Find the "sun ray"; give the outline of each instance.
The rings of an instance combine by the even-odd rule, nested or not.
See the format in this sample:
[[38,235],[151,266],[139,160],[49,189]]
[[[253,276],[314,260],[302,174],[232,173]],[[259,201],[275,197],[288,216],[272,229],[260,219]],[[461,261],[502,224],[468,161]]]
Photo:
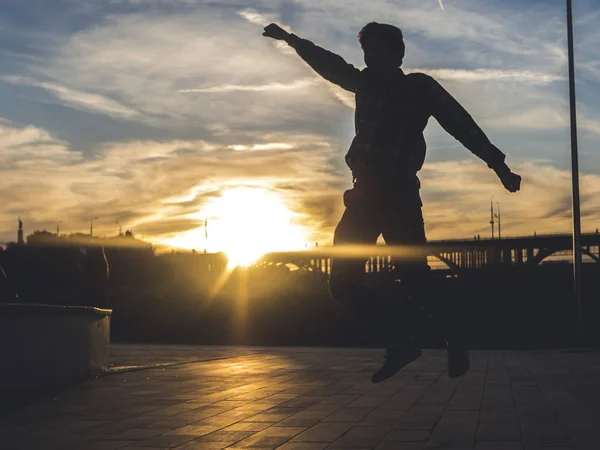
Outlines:
[[248,287],[249,285],[249,275],[247,267],[241,266],[236,269],[238,289],[235,301],[236,300],[237,304],[235,310],[234,325],[233,330],[234,336],[234,341],[239,343],[246,344],[247,342],[247,316],[249,293]]
[[227,266],[223,272],[219,276],[215,282],[212,288],[210,293],[209,300],[213,300],[219,293],[232,274],[234,267]]

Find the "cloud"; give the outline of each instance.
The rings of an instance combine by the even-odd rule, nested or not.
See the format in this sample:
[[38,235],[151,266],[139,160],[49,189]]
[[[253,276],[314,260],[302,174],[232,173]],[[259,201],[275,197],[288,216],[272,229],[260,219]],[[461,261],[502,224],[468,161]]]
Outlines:
[[[20,126],[0,120],[0,176],[3,181],[0,192],[4,201],[0,219],[0,236],[10,240],[15,218],[22,215],[28,233],[37,228],[53,229],[57,220],[65,220],[62,228],[65,232],[86,230],[90,217],[101,217],[95,224],[98,234],[114,234],[114,222],[118,219],[125,228],[137,230],[148,239],[158,240],[193,228],[198,224],[195,218],[207,203],[228,189],[241,186],[261,187],[280,194],[291,210],[303,216],[307,213],[303,206],[305,201],[327,193],[340,182],[328,161],[334,156],[332,147],[318,138],[302,135],[284,136],[292,141],[283,143],[281,134],[274,142],[255,143],[246,147],[249,151],[243,151],[204,141],[140,141],[107,143],[97,150],[96,157],[85,159],[47,131],[33,126]],[[290,194],[278,185],[304,186],[305,190]],[[330,219],[311,216],[302,226],[310,226]],[[318,234],[321,230],[311,229]]]
[[115,117],[127,119],[132,119],[139,116],[138,112],[116,101],[101,95],[93,93],[80,91],[68,88],[59,84],[48,82],[39,81],[28,77],[16,76],[5,76],[0,79],[9,83],[35,87],[44,89],[65,103],[75,108],[87,111],[100,113]]
[[180,130],[195,129],[200,122],[206,131],[227,122],[226,127],[242,130],[261,126],[266,133],[295,123],[306,133],[312,128],[308,122],[317,123],[341,106],[324,81],[317,82],[312,70],[295,55],[282,54],[272,41],[261,36],[261,31],[256,25],[237,15],[227,17],[229,26],[223,27],[223,14],[216,8],[199,6],[193,10],[180,13],[171,11],[163,14],[148,11],[129,14],[109,15],[95,27],[84,29],[65,38],[61,44],[29,65],[30,76],[19,81],[39,86],[51,92],[68,105],[120,116],[156,127]]
[[486,120],[486,125],[492,127],[504,128],[508,127],[515,128],[521,128],[543,130],[553,130],[559,128],[564,128],[568,126],[569,122],[569,113],[562,108],[541,107],[535,107],[521,110],[517,110],[508,115]]
[[256,144],[251,146],[247,145],[232,145],[228,147],[234,150],[239,151],[246,151],[269,150],[289,150],[294,148],[294,145],[287,143],[270,143],[266,144]]
[[[19,126],[1,121],[0,136],[5,137],[0,146],[0,154],[4,155],[22,149],[17,162],[0,164],[0,195],[5,199],[0,217],[0,236],[14,239],[15,217],[22,215],[28,233],[37,228],[52,229],[57,220],[64,220],[63,232],[86,230],[91,217],[100,217],[95,224],[98,234],[114,235],[116,219],[127,229],[133,229],[148,239],[158,242],[200,227],[199,220],[206,205],[228,189],[241,186],[260,187],[280,195],[292,212],[300,215],[298,224],[310,230],[310,239],[323,245],[331,243],[333,230],[343,211],[342,192],[350,187],[348,175],[340,176],[330,163],[335,150],[317,137],[305,135],[287,136],[290,140],[258,143],[239,148],[230,148],[204,141],[140,141],[105,144],[93,159],[86,159],[44,130],[31,126]],[[558,169],[545,162],[524,162],[513,168],[524,177],[522,192],[515,194],[506,193],[493,173],[479,160],[427,162],[420,175],[427,231],[430,239],[458,238],[487,233],[490,196],[501,203],[504,235],[515,235],[570,231],[570,211],[566,200],[570,191],[570,171]],[[600,176],[583,172],[581,176],[583,227],[592,231],[600,219]]]
[[262,85],[229,85],[229,84],[205,87],[201,88],[181,89],[178,92],[185,93],[221,93],[239,91],[250,91],[254,92],[271,91],[277,91],[303,88],[309,86],[314,85],[316,81],[309,79],[305,80],[296,80],[289,83],[273,83]]
[[[68,165],[80,161],[83,156],[79,153],[70,151],[66,143],[55,138],[47,131],[31,126],[17,127],[7,120],[3,118],[0,122],[0,170],[11,170],[17,168],[25,169],[31,165],[62,164]],[[6,178],[3,183],[7,182]]]
[[407,73],[420,72],[426,73],[436,78],[447,80],[482,81],[500,81],[519,82],[546,85],[556,81],[563,81],[568,78],[555,74],[549,74],[534,72],[528,70],[520,71],[512,71],[492,69],[476,69],[472,70],[456,69],[422,69],[412,68],[406,70]]
[[[560,170],[547,163],[528,162],[515,165],[513,169],[523,177],[522,188],[520,192],[513,194],[506,192],[494,173],[478,161],[452,161],[426,164],[420,175],[424,205],[424,213],[429,239],[439,239],[468,237],[478,234],[486,237],[490,232],[489,220],[490,199],[500,202],[502,213],[502,228],[504,236],[532,235],[534,231],[538,233],[563,233],[567,234],[571,232],[571,175],[569,170]],[[600,175],[583,173],[579,176],[581,180],[582,212],[582,230],[592,233],[600,219]]]
[[241,11],[240,10],[239,15],[246,20],[251,23],[263,26],[263,27],[267,25],[272,22],[276,21],[276,17],[273,15],[267,15],[259,12],[253,9],[245,9]]
[[584,117],[578,121],[578,128],[581,129],[600,135],[600,120],[595,120]]
[[[282,2],[277,9],[269,2],[256,0],[250,8],[235,1],[222,6],[192,2],[183,7],[165,7],[166,2],[150,2],[127,13],[107,11],[94,27],[85,27],[63,38],[56,46],[30,63],[31,80],[43,79],[47,89],[67,104],[139,121],[152,126],[190,132],[201,124],[206,138],[220,135],[253,133],[260,128],[265,132],[290,129],[304,133],[323,133],[326,123],[331,138],[349,140],[351,136],[342,122],[348,119],[348,108],[354,108],[353,95],[319,78],[292,50],[262,37],[262,26],[285,16],[297,27],[296,32],[340,54],[360,66],[362,58],[355,34],[368,18],[400,24],[405,33],[408,49],[406,64],[428,73],[447,83],[475,117],[496,118],[533,108],[555,108],[555,97],[564,97],[565,65],[562,30],[556,28],[558,8],[527,8],[523,11],[493,3],[456,4],[442,13],[434,2],[406,1],[402,9],[383,1],[350,4],[336,0],[323,5],[311,0],[298,5],[294,2]],[[503,133],[510,134],[513,121],[505,122]],[[539,26],[529,27],[532,20]]]

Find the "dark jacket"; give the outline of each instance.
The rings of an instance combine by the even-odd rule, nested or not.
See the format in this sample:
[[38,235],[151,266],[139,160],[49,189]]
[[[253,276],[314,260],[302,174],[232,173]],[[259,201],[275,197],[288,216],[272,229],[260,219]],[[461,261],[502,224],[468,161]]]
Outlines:
[[399,180],[417,180],[416,175],[423,165],[426,148],[423,132],[430,116],[434,117],[443,128],[473,153],[487,163],[491,169],[504,163],[505,155],[493,145],[466,110],[433,78],[423,73],[406,74],[399,68],[395,75],[386,79],[376,76],[367,68],[360,70],[349,64],[341,57],[293,34],[286,42],[321,76],[345,89],[356,94],[355,128],[356,133],[345,159],[355,178],[370,176]]

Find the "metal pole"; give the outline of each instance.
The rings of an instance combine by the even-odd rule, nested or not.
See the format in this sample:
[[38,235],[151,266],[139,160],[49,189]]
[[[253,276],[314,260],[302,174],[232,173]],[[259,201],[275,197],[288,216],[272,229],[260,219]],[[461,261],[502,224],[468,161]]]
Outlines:
[[91,219],[90,224],[90,237],[93,237],[93,224],[94,220],[98,219],[98,217],[95,217]]
[[571,145],[572,179],[572,206],[573,228],[573,255],[574,277],[574,291],[577,308],[577,331],[578,337],[582,338],[584,333],[583,325],[582,306],[581,281],[582,254],[580,240],[581,231],[580,210],[579,179],[576,109],[574,56],[573,33],[572,0],[567,0],[567,22],[568,44],[569,83],[570,105],[570,123]]
[[492,241],[494,238],[494,220],[493,201],[493,196],[490,202],[490,204],[491,210],[490,208],[491,220],[490,220],[492,235]]
[[207,227],[208,223],[208,218],[206,217],[204,222],[205,228],[205,247],[204,252],[206,255],[207,251],[207,247],[208,233]]
[[501,219],[500,206],[499,202],[495,202],[497,203],[497,210],[498,228],[498,239],[501,239]]

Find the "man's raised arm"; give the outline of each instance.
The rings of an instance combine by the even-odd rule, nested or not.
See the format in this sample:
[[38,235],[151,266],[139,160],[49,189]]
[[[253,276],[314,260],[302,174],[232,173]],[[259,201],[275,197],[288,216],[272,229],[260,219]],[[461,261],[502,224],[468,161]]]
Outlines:
[[445,130],[460,142],[474,154],[487,163],[488,167],[494,170],[506,189],[513,193],[520,189],[521,177],[511,171],[505,162],[505,154],[492,144],[488,138],[471,116],[450,93],[445,90],[441,85],[430,76],[422,74],[427,99],[431,114]]
[[320,47],[307,40],[287,32],[276,24],[273,23],[264,28],[263,36],[287,42],[291,47],[295,49],[299,56],[324,78],[331,82],[336,84],[346,90],[353,92],[357,91],[359,83],[360,70],[345,61],[342,57]]

